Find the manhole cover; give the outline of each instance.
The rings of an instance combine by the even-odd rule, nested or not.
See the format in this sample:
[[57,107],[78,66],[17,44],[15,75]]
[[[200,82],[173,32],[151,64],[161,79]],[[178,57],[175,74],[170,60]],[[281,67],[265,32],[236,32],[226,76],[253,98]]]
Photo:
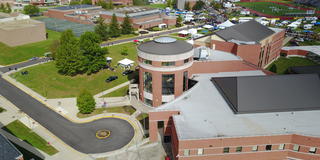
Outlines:
[[96,137],[99,139],[104,139],[110,136],[111,132],[108,130],[98,130],[96,133]]

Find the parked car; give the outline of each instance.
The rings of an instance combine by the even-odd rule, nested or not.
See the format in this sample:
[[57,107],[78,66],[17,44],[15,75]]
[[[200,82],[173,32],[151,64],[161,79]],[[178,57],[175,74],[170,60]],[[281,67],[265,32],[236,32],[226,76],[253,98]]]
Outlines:
[[132,71],[134,70],[124,70],[126,71],[122,72],[122,75],[128,75],[134,72]]
[[118,79],[118,76],[110,76],[104,81],[108,83],[117,79]]

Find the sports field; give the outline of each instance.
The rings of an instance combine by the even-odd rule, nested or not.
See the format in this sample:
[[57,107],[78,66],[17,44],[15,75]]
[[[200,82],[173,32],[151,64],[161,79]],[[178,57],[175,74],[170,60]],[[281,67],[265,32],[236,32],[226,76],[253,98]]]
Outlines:
[[265,14],[277,16],[285,16],[286,13],[304,13],[305,11],[290,7],[273,3],[271,2],[239,2],[238,5],[254,10]]

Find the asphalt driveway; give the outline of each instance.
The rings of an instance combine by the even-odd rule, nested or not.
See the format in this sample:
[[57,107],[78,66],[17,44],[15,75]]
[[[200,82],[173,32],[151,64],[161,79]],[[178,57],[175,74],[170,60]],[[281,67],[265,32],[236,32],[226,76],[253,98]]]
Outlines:
[[[132,126],[126,121],[121,119],[115,118],[107,118],[101,119],[87,123],[75,123],[71,122],[55,112],[48,108],[43,104],[0,77],[0,95],[4,96],[7,99],[21,110],[50,131],[51,132],[76,150],[83,153],[101,153],[116,150],[121,148],[130,142],[134,135],[134,130]],[[96,131],[97,131],[102,129],[106,129],[112,132],[109,138],[103,139],[96,139]]]

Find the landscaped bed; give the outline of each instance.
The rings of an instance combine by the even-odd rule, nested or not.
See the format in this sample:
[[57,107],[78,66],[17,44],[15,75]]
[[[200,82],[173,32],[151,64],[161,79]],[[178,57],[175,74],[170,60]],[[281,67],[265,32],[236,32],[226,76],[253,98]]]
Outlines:
[[[48,98],[55,98],[76,97],[81,90],[86,90],[93,94],[97,94],[98,93],[116,86],[129,80],[133,78],[136,74],[135,72],[127,76],[123,76],[122,73],[125,70],[121,68],[115,68],[115,72],[105,69],[97,73],[90,75],[65,76],[58,73],[53,61],[48,63],[42,64],[24,69],[11,75],[9,75],[38,93]],[[136,45],[132,42],[108,47],[110,53],[105,56],[114,58],[112,60],[111,66],[114,67],[120,59],[127,58],[133,60],[137,59],[136,49]],[[110,76],[118,76],[118,79],[108,83],[104,81]],[[122,55],[121,56],[121,52],[125,47],[128,51],[128,56]],[[20,73],[25,71],[29,71],[27,75],[23,75]]]
[[133,114],[135,111],[135,109],[131,106],[120,106],[122,107],[117,107],[103,108],[99,108],[95,109],[92,113],[88,114],[85,114],[77,113],[77,117],[80,118],[84,118],[100,114],[105,113],[121,113],[129,115]]
[[0,113],[7,111],[4,109],[4,108],[0,107]]
[[279,74],[285,74],[288,68],[290,67],[297,66],[301,66],[316,65],[317,63],[313,61],[306,58],[298,57],[291,57],[289,58],[281,57],[267,67],[267,70],[270,70],[274,63],[276,66],[276,73]]
[[44,41],[29,44],[13,47],[8,46],[2,43],[0,43],[0,65],[7,65],[23,61],[25,61],[33,57],[45,56],[44,55],[44,53],[48,52],[51,45],[53,41],[59,39],[60,37],[60,33],[55,31],[47,30],[48,35],[48,39]]
[[3,129],[17,137],[35,147],[50,155],[53,155],[59,151],[57,150],[41,137],[34,132],[23,124],[20,121],[16,120],[7,125],[8,126],[3,127]]

